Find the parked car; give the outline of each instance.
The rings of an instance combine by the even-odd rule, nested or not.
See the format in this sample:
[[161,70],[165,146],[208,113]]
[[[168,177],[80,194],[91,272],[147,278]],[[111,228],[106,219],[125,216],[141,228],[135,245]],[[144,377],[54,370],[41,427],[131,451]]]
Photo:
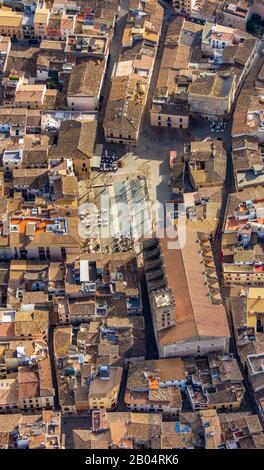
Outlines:
[[39,40],[37,39],[29,39],[29,44],[34,45],[38,45],[39,44]]

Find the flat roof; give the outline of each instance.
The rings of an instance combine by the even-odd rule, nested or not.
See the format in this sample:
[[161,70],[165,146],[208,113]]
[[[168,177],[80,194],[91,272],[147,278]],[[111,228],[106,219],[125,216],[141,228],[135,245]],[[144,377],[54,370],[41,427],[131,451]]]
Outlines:
[[22,156],[23,152],[22,149],[18,149],[20,150],[6,150],[3,155],[3,161],[9,161],[11,160],[18,161],[22,160]]

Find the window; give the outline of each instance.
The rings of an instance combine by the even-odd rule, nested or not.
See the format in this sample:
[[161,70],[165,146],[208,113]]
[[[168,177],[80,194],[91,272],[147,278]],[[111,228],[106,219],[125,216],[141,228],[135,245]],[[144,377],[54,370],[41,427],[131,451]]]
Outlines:
[[61,249],[61,255],[63,260],[66,260],[66,250],[63,246]]

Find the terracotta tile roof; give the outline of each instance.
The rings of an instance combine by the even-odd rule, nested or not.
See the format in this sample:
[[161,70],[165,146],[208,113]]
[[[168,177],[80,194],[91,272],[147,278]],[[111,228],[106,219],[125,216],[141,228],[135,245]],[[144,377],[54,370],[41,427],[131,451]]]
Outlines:
[[[203,272],[205,266],[201,263],[200,246],[197,242],[198,238],[195,230],[189,230],[187,225],[186,241],[185,246],[181,249],[170,250],[167,246],[168,240],[164,239],[160,241],[162,249],[168,284],[173,291],[176,302],[175,318],[176,322],[175,326],[166,329],[158,333],[160,344],[164,345],[198,336],[202,337],[209,336],[225,337],[229,338],[230,334],[225,309],[222,305],[216,305],[212,303],[208,294],[208,290]],[[177,266],[177,276],[175,272],[175,266]]]
[[85,63],[80,64],[74,66],[70,76],[70,79],[67,92],[67,96],[73,96],[79,94],[83,96],[96,96],[99,94],[103,76],[105,65],[105,60],[90,60]]
[[57,327],[54,332],[54,349],[55,355],[56,357],[65,356],[71,343],[72,333],[72,327],[67,327],[61,328],[63,327]]
[[38,362],[39,385],[40,391],[40,396],[52,395],[53,396],[55,392],[54,391],[51,370],[50,358],[48,357]]
[[13,337],[15,334],[15,323],[13,322],[7,322],[5,323],[0,323],[0,337],[8,338],[9,337]]
[[30,382],[26,383],[24,383],[19,385],[18,395],[19,399],[20,400],[24,400],[22,399],[29,398],[38,397],[39,395],[39,388],[38,383]]
[[38,376],[36,371],[30,369],[30,367],[25,366],[21,366],[18,371],[18,382],[20,386],[20,384],[29,383],[38,383]]

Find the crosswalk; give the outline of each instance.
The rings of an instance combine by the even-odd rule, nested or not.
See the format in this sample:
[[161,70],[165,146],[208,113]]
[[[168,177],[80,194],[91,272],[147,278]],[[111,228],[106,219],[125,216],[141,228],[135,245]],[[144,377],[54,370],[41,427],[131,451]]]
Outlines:
[[256,43],[256,51],[258,52],[262,52],[264,44],[264,43],[263,39],[258,39]]

